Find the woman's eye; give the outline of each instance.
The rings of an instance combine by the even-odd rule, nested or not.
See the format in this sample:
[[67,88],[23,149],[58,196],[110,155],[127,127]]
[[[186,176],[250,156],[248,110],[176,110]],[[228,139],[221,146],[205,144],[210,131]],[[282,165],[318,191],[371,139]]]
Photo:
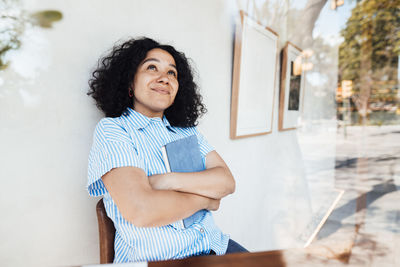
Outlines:
[[156,70],[156,66],[154,65],[150,65],[146,68],[149,70]]
[[168,74],[173,76],[176,77],[177,77],[177,75],[175,71],[171,70],[167,72],[169,73]]

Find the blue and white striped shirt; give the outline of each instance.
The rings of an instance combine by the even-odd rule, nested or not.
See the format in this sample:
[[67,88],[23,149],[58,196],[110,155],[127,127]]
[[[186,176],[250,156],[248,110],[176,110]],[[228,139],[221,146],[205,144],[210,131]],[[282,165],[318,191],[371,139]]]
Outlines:
[[88,174],[88,191],[91,196],[104,196],[104,201],[106,212],[113,222],[116,229],[115,242],[115,255],[114,259],[115,263],[172,259],[178,259],[200,254],[209,253],[211,249],[218,255],[225,254],[230,236],[223,234],[215,224],[211,212],[208,211],[192,225],[185,229],[181,229],[179,222],[159,227],[137,227],[125,220],[102,182],[101,177],[113,168],[128,166],[133,166],[143,169],[148,176],[167,172],[162,157],[161,147],[170,142],[193,135],[197,136],[202,159],[204,165],[206,154],[213,150],[213,149],[195,127],[184,128],[171,126],[164,115],[163,121],[159,118],[149,118],[129,108],[127,112],[116,118],[104,118],[97,124],[94,134],[93,144],[89,155]]

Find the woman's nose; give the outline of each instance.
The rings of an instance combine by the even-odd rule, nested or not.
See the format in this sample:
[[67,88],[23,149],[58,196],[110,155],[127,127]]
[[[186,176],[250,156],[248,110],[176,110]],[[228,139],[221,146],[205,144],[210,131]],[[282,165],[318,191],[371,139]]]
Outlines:
[[169,83],[169,79],[166,73],[164,73],[160,75],[157,81],[159,82],[168,83]]

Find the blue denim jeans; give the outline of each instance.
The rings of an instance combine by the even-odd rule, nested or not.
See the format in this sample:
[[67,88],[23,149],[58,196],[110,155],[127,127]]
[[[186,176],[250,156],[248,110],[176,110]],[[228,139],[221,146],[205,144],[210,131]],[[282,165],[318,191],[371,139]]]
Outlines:
[[226,254],[242,252],[249,252],[249,251],[239,244],[233,240],[231,239],[229,239],[228,246],[226,253]]
[[[242,252],[249,252],[249,251],[239,244],[233,240],[231,239],[229,239],[228,246],[227,250],[225,254],[237,253]],[[214,255],[216,254],[212,249],[209,254],[210,255]]]

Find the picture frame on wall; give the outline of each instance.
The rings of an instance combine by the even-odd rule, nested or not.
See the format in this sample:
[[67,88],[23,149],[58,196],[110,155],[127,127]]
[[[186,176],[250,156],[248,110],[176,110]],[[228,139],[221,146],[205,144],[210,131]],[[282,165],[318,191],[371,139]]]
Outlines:
[[305,75],[302,66],[302,50],[290,42],[287,42],[282,52],[282,62],[279,103],[279,116],[278,127],[279,131],[294,130],[298,128],[299,124],[299,119],[303,110],[304,90],[304,81]]
[[278,66],[279,54],[278,47],[279,35],[271,29],[262,25],[256,21],[247,16],[244,11],[240,11],[240,21],[236,27],[234,53],[231,108],[230,138],[235,139],[260,135],[267,134],[272,132],[276,76]]

